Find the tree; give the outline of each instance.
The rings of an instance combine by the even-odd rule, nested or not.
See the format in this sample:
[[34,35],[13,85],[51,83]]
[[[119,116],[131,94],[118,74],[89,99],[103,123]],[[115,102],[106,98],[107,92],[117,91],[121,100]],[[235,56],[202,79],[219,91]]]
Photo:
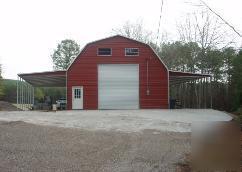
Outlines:
[[4,93],[3,100],[9,102],[16,103],[17,95],[17,81],[15,80],[5,79],[1,80],[3,81],[3,91]]
[[236,50],[234,48],[230,47],[226,48],[222,50],[223,52],[223,77],[226,83],[226,80],[229,85],[231,82],[232,73],[233,67],[233,62],[236,57],[237,53],[236,55]]
[[180,35],[180,40],[184,42],[196,42],[201,48],[205,50],[208,48],[215,47],[219,46],[224,43],[225,37],[226,36],[225,31],[222,27],[223,26],[222,24],[218,22],[218,19],[213,17],[208,11],[204,11],[200,12],[195,12],[192,14],[187,14],[187,16],[184,21],[180,23],[177,25],[178,31],[179,37]]
[[233,110],[237,110],[238,107],[242,105],[242,49],[234,59],[233,62],[232,79],[233,96]]
[[168,67],[169,69],[174,70],[182,71],[187,72],[196,72],[196,67],[197,51],[198,53],[200,49],[197,43],[192,42],[186,43],[184,43],[180,41],[175,41],[177,42],[169,43],[165,44],[164,42],[162,45],[162,51],[159,51],[158,53],[159,55]]
[[79,46],[74,40],[67,39],[62,41],[59,43],[56,50],[53,51],[55,52],[51,55],[53,63],[53,66],[55,70],[66,70],[71,63],[74,58],[78,55],[80,51],[80,47]]
[[[220,23],[218,18],[214,17],[209,11],[202,11],[200,12],[196,12],[192,14],[188,14],[184,22],[180,23],[178,26],[178,32],[180,37],[180,41],[181,41],[186,43],[193,42],[197,43],[200,48],[197,53],[197,65],[200,73],[208,73],[208,71],[211,71],[211,66],[208,65],[208,63],[214,63],[212,62],[207,61],[210,60],[214,61],[213,57],[218,58],[210,55],[219,55],[218,51],[217,53],[213,52],[213,50],[220,48],[222,49],[227,47],[227,46],[231,45],[232,41],[228,41],[226,40],[229,36],[224,28],[222,23]],[[221,61],[223,60],[221,57]],[[217,75],[216,72],[215,75]],[[208,67],[210,68],[205,68]]]
[[206,73],[213,74],[213,78],[215,82],[224,80],[223,79],[222,77],[223,71],[222,66],[223,68],[223,52],[217,49],[212,49],[208,48],[205,53],[203,58],[202,59],[202,63],[200,60],[197,65],[199,69],[203,70],[203,73]]
[[39,101],[39,102],[43,101],[45,95],[43,89],[42,89],[38,87],[34,89],[36,90],[35,91],[34,96],[35,100]]
[[138,21],[131,23],[133,22],[128,21],[120,28],[113,29],[113,33],[122,35],[123,36],[130,38],[147,43],[148,43],[152,42],[152,38],[154,37],[152,32],[145,29],[143,24],[142,20],[136,20]]

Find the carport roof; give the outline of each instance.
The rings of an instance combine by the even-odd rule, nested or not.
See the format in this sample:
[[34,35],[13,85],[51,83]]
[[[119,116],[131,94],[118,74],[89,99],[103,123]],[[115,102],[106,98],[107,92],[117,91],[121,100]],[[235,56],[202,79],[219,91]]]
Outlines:
[[[18,74],[18,76],[30,84],[35,87],[66,87],[66,71],[49,71],[45,72],[29,73]],[[211,75],[207,74],[190,73],[186,72],[173,71],[169,70],[169,81],[171,85],[179,84],[187,82],[192,81],[203,78],[211,77]]]
[[19,74],[17,75],[28,83],[35,87],[66,87],[66,71],[48,71],[47,72],[27,73]]
[[191,73],[187,72],[173,71],[170,70],[169,73],[169,81],[171,85],[179,84],[187,82],[196,80],[209,77],[213,76],[209,74],[205,74]]

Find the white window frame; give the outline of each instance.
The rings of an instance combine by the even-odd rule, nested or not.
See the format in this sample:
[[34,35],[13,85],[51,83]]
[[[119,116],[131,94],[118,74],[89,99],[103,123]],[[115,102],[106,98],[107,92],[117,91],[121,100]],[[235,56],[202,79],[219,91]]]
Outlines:
[[[112,56],[112,48],[104,47],[101,47],[97,48],[97,56]],[[111,51],[110,55],[100,55],[99,53],[99,49],[103,49],[101,48],[106,49],[104,48],[110,49],[110,53]]]
[[[124,52],[125,50],[125,56],[139,56],[139,48],[125,48]],[[136,55],[127,55],[126,53],[126,49],[137,49],[138,50],[138,54]]]
[[[74,98],[77,99],[81,99],[82,95],[81,90],[81,88],[74,88]],[[79,90],[79,92],[76,91]]]

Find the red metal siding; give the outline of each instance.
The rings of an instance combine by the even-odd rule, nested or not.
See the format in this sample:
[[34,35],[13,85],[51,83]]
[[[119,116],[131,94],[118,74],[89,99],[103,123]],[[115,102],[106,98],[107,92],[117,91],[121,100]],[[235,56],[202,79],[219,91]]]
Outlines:
[[[146,45],[120,36],[115,37],[88,44],[81,54],[78,57],[71,66],[67,72],[67,97],[68,109],[72,109],[72,86],[83,86],[84,92],[84,103],[83,105],[84,109],[97,109],[98,107],[98,64],[139,64],[140,96],[140,108],[168,108],[168,72],[166,68],[160,61],[150,47]],[[112,48],[112,56],[97,56],[97,47]],[[139,56],[125,56],[124,48],[139,48]],[[147,60],[149,64],[148,76],[149,75],[148,84],[149,82],[150,95],[146,95],[147,81]]]

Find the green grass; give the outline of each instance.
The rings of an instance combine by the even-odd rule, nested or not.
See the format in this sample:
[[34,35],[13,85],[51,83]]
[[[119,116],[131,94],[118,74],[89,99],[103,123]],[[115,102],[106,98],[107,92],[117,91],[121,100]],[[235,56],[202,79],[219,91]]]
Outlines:
[[16,98],[17,86],[17,80],[7,79],[3,79],[3,89],[4,95],[2,99],[5,101],[10,102],[16,102]]

